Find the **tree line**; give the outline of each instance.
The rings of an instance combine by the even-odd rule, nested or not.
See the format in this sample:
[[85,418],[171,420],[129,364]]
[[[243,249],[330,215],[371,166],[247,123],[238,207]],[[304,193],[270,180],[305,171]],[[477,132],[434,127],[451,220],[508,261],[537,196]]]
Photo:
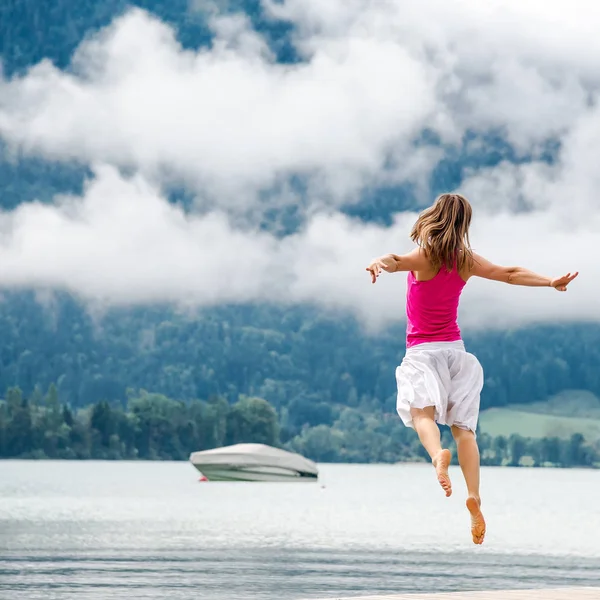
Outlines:
[[[28,398],[16,387],[8,389],[4,400],[0,401],[0,458],[135,460],[187,460],[191,452],[243,442],[263,443],[296,451],[318,462],[387,463],[428,460],[413,430],[405,428],[396,415],[383,413],[376,406],[364,405],[357,408],[333,405],[326,419],[330,424],[310,424],[311,414],[305,413],[300,402],[278,412],[265,398],[241,397],[231,405],[224,397],[214,396],[207,400],[178,401],[156,393],[129,390],[127,404],[111,403],[103,400],[84,408],[74,409],[60,401],[56,385],[52,384],[44,395],[38,386]],[[566,440],[557,438],[527,439],[514,435],[509,438],[494,437],[481,433],[479,439],[483,465],[586,467],[600,466],[600,448],[587,443],[579,433]],[[443,432],[444,444],[456,450],[451,436],[446,427]]]
[[127,406],[101,401],[82,409],[74,410],[69,406],[60,402],[56,386],[52,384],[44,397],[38,387],[28,399],[18,387],[8,389],[4,402],[0,402],[0,458],[110,459],[185,460],[191,452],[249,440],[274,445],[279,442],[279,426],[276,411],[265,400],[257,398],[242,398],[231,406],[224,398],[216,397],[205,402],[196,400],[188,404],[142,390],[136,393],[130,390]]

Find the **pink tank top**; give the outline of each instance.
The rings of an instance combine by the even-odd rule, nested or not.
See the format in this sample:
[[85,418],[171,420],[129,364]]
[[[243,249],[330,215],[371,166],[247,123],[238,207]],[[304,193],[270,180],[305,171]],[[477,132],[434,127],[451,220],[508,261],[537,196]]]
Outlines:
[[457,322],[459,299],[466,282],[462,278],[457,269],[449,271],[443,266],[436,276],[427,281],[417,281],[413,272],[409,272],[407,278],[407,296],[406,300],[407,322],[407,348],[426,342],[449,342],[461,340],[461,333]]

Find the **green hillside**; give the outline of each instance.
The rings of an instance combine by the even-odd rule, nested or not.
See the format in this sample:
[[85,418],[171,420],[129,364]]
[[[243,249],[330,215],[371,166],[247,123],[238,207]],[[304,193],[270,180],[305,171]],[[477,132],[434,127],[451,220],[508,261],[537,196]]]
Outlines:
[[501,436],[508,437],[515,434],[523,437],[536,439],[557,437],[561,439],[569,439],[574,434],[581,433],[588,442],[595,442],[600,441],[600,400],[593,393],[582,391],[565,391],[544,402],[538,402],[528,405],[523,404],[489,408],[481,413],[480,420],[481,431],[493,437]]

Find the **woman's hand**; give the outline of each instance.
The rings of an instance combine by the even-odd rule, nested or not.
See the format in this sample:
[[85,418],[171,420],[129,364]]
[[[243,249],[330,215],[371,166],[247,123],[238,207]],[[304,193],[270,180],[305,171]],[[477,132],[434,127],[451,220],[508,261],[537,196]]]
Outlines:
[[379,258],[374,259],[371,264],[365,269],[371,273],[372,283],[375,283],[377,279],[382,271],[391,272],[389,273],[396,271],[396,260],[390,255],[386,255]]
[[573,274],[569,273],[567,275],[553,279],[550,285],[558,291],[563,292],[567,291],[568,284],[572,281],[578,276],[578,271]]

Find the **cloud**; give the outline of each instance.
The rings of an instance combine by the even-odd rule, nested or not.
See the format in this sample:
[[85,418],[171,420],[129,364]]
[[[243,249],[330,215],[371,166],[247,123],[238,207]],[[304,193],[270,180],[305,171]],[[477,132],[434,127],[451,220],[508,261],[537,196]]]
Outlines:
[[[407,233],[416,216],[413,212],[399,214],[391,228],[368,224],[335,212],[316,215],[296,234],[281,238],[251,229],[234,229],[223,213],[215,212],[205,215],[185,214],[180,207],[171,204],[140,176],[125,179],[112,167],[100,166],[81,197],[62,197],[55,205],[25,204],[0,217],[0,229],[4,233],[0,250],[0,286],[67,290],[90,302],[106,305],[122,305],[166,302],[188,307],[259,301],[290,303],[308,303],[356,315],[371,331],[403,319],[404,275],[386,275],[372,286],[365,268],[370,258],[388,250],[400,252],[410,249]],[[575,236],[571,230],[563,226],[558,215],[548,212],[523,214],[517,218],[511,213],[483,216],[474,228],[475,247],[493,258],[529,262],[530,266],[550,273],[566,271],[579,267],[588,273],[594,269],[595,256],[584,249],[600,242],[600,214]],[[525,323],[534,320],[596,318],[600,315],[593,280],[582,278],[572,293],[559,295],[549,290],[518,290],[486,281],[468,285],[463,308],[463,323],[472,327]],[[538,250],[541,239],[544,245],[543,253]],[[579,264],[570,264],[579,255]]]
[[[355,314],[371,328],[403,319],[404,276],[390,274],[371,286],[364,268],[372,255],[409,250],[408,232],[417,214],[397,213],[390,228],[364,222],[337,212],[342,203],[359,200],[367,188],[381,184],[424,183],[439,160],[461,143],[465,132],[499,134],[514,147],[520,161],[464,171],[461,187],[475,205],[473,241],[476,250],[498,263],[522,265],[552,275],[578,269],[583,273],[566,295],[546,290],[519,289],[483,281],[471,282],[465,291],[461,319],[467,327],[502,326],[538,321],[599,319],[600,313],[594,288],[595,249],[600,241],[599,173],[594,161],[600,152],[600,113],[597,106],[600,9],[587,5],[585,20],[578,2],[507,2],[396,2],[291,0],[264,3],[272,18],[292,21],[302,62],[294,65],[277,64],[263,39],[251,27],[246,16],[215,14],[211,22],[215,37],[212,47],[195,52],[180,49],[170,28],[143,11],[133,10],[79,48],[70,71],[61,71],[45,61],[23,76],[0,82],[0,137],[24,152],[93,165],[95,174],[80,197],[61,197],[52,206],[32,202],[0,216],[0,286],[68,289],[88,300],[117,304],[164,302],[205,306],[228,302],[307,302]],[[303,221],[296,232],[281,238],[258,228],[254,221],[237,217],[261,211],[265,201],[277,204],[304,203]],[[186,212],[165,200],[164,183],[181,181],[201,200],[203,212]],[[560,148],[551,164],[541,158],[548,141]],[[295,177],[306,177],[306,192],[297,192],[291,183]],[[439,143],[424,143],[424,130],[437,134]]]
[[0,222],[4,233],[0,254],[3,265],[2,283],[7,286],[62,288],[89,299],[121,304],[140,302],[196,302],[208,304],[220,301],[252,300],[260,297],[274,240],[265,234],[234,231],[223,214],[215,213],[201,217],[188,217],[177,207],[161,197],[159,191],[139,176],[126,180],[111,166],[96,167],[96,176],[87,186],[83,197],[62,197],[55,205],[23,204],[11,213],[4,214]]
[[[266,0],[264,4],[273,18],[290,20],[296,27],[296,44],[305,60],[297,65],[276,64],[263,38],[253,30],[248,17],[211,12],[210,23],[215,35],[213,46],[195,53],[182,51],[171,28],[137,8],[82,45],[73,60],[74,73],[63,72],[44,62],[32,69],[28,75],[4,83],[0,91],[0,133],[20,147],[58,158],[108,161],[142,168],[146,174],[172,173],[206,192],[207,188],[219,194],[221,203],[231,190],[269,187],[275,178],[293,173],[315,173],[337,179],[360,171],[353,184],[355,190],[380,175],[390,153],[405,153],[424,126],[436,131],[448,142],[457,142],[466,130],[502,129],[511,143],[526,153],[550,137],[561,135],[587,106],[600,81],[593,57],[600,52],[596,31],[600,21],[599,8],[575,1],[566,11],[564,2],[531,3],[466,1],[454,6],[440,0],[394,2],[334,1],[324,5],[314,0],[288,0],[282,4]],[[586,19],[569,17],[585,12]]]
[[293,174],[315,175],[323,184],[323,193],[336,197],[352,195],[381,172],[390,149],[405,145],[418,134],[434,108],[431,84],[420,66],[401,45],[356,38],[329,47],[308,62],[292,66],[274,63],[263,40],[250,29],[248,20],[236,15],[213,18],[215,38],[212,48],[194,53],[181,50],[171,29],[143,11],[133,10],[95,37],[81,45],[74,60],[75,73],[62,72],[46,61],[32,68],[26,76],[5,82],[0,89],[0,134],[19,148],[63,160],[101,161],[135,168],[154,179],[166,175],[184,182],[222,204],[255,198],[250,193],[269,189],[279,180]]
[[451,4],[442,0],[424,0],[418,3],[385,1],[374,3],[363,0],[329,2],[326,11],[318,0],[287,0],[283,3],[267,0],[266,4],[274,16],[289,20],[298,26],[298,44],[309,58],[330,44],[355,36],[403,46],[435,81],[436,111],[428,126],[438,130],[448,141],[456,141],[467,130],[501,129],[508,140],[523,152],[529,152],[549,137],[561,135],[586,107],[590,91],[597,91],[600,80],[593,58],[600,54],[600,43],[596,35],[600,20],[600,8],[584,0],[567,3],[562,0],[520,3],[509,0],[499,0],[483,3],[471,0]]
[[261,203],[261,193],[278,187],[288,176],[309,176],[312,193],[321,202],[340,204],[358,200],[365,186],[427,178],[439,157],[438,146],[420,147],[421,159],[417,172],[404,166],[424,128],[436,133],[444,144],[460,144],[465,131],[499,131],[520,154],[538,156],[548,140],[560,139],[589,108],[600,82],[595,59],[600,53],[596,32],[600,22],[600,8],[581,2],[480,2],[469,0],[456,4],[435,0],[390,2],[345,1],[289,0],[282,3],[264,0],[266,11],[274,19],[289,20],[295,27],[294,41],[304,61],[289,66],[276,63],[266,43],[243,14],[221,14],[212,2],[207,15],[214,34],[213,46],[196,51],[182,51],[170,26],[136,8],[84,42],[73,57],[73,68],[62,72],[47,61],[33,67],[26,75],[0,82],[0,135],[19,149],[59,160],[109,163],[139,170],[152,180],[182,182],[195,190],[205,205],[238,207]]

